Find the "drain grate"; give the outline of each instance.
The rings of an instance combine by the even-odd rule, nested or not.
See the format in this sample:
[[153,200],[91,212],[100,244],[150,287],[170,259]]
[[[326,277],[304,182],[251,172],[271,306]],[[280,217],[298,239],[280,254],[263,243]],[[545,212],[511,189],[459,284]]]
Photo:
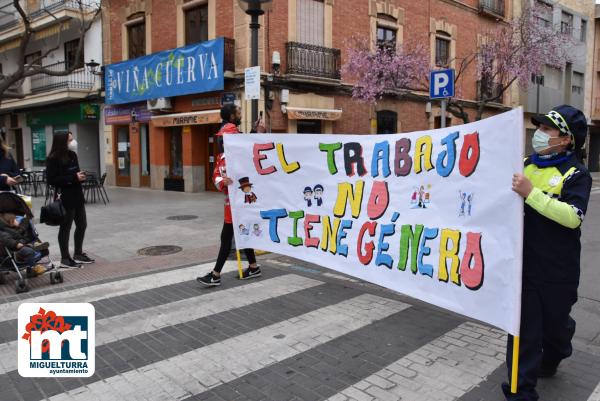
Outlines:
[[178,246],[168,245],[161,245],[157,246],[153,246],[140,249],[137,252],[138,255],[147,256],[157,256],[174,254],[182,251],[182,248]]
[[176,216],[171,216],[167,217],[167,220],[181,221],[188,220],[193,220],[198,218],[198,216],[196,215],[174,215]]

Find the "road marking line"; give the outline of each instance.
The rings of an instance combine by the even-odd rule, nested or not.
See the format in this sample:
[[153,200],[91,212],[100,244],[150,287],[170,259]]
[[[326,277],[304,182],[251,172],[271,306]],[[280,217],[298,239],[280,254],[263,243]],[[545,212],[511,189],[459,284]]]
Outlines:
[[[364,294],[354,298],[332,305],[238,336],[170,358],[165,360],[69,391],[68,394],[72,400],[88,400],[98,396],[102,399],[128,399],[128,395],[132,395],[135,399],[151,400],[180,399],[201,393],[211,388],[231,381],[246,374],[292,357],[321,344],[359,329],[410,307],[405,303],[368,294]],[[61,394],[49,399],[54,401],[60,399]]]
[[[156,330],[173,325],[187,322],[241,307],[272,298],[289,294],[323,284],[323,282],[297,275],[289,274],[225,290],[210,293],[178,301],[138,310],[96,321],[96,347],[102,345]],[[18,342],[16,340],[0,345],[0,375],[17,369],[17,362]]]

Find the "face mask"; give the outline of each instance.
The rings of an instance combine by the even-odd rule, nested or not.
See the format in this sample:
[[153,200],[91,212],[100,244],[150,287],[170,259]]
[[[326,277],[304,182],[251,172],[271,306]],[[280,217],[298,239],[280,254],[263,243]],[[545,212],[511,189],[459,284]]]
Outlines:
[[77,147],[78,145],[76,140],[73,140],[68,143],[68,149],[74,152],[77,152]]
[[549,144],[549,139],[550,141],[551,136],[538,129],[534,133],[532,140],[532,146],[535,152],[539,154],[541,152],[548,149],[554,146]]

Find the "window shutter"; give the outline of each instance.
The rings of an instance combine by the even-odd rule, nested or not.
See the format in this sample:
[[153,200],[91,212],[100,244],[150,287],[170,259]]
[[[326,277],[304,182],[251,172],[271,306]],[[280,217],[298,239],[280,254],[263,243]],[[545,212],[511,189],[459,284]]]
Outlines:
[[324,46],[324,2],[317,0],[297,0],[297,12],[296,16],[297,20],[297,42],[320,46]]

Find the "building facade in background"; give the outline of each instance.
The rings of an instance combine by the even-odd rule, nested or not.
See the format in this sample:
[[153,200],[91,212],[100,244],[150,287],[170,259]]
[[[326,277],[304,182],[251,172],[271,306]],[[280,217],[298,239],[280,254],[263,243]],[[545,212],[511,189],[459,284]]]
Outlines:
[[[431,66],[456,66],[457,60],[475,52],[479,34],[512,17],[512,3],[499,0],[470,0],[462,1],[432,0],[427,3],[399,0],[275,0],[270,11],[260,18],[259,61],[261,68],[261,98],[259,105],[270,132],[376,134],[430,129],[441,125],[439,103],[428,101],[428,93],[416,93],[413,100],[384,98],[374,106],[357,102],[351,98],[352,80],[342,74],[342,66],[346,61],[346,47],[350,37],[363,37],[387,46],[398,46],[408,39],[427,44],[431,54]],[[104,16],[104,64],[109,65],[127,60],[133,64],[145,62],[144,56],[171,49],[176,49],[224,37],[224,61],[220,73],[224,78],[223,89],[142,101],[136,101],[106,106],[104,110],[105,162],[110,182],[118,185],[194,192],[214,189],[210,179],[216,153],[214,135],[219,127],[217,113],[223,101],[232,101],[242,106],[244,115],[242,127],[247,133],[250,129],[250,102],[244,99],[244,69],[250,65],[250,18],[239,8],[237,0],[108,0]],[[475,106],[477,98],[476,66],[472,65],[459,80],[457,90],[468,105]],[[486,115],[503,109],[503,104],[496,104]],[[459,120],[448,115],[449,124],[461,124]],[[510,105],[510,93],[503,100]]]
[[[594,1],[590,0],[562,0],[558,1],[536,0],[517,0],[515,5],[521,2],[521,6],[536,6],[541,12],[539,17],[546,26],[553,26],[558,31],[571,36],[573,45],[569,50],[571,61],[561,69],[545,66],[541,74],[537,76],[532,76],[529,89],[513,97],[514,101],[513,106],[522,105],[525,113],[526,143],[526,153],[532,153],[531,139],[536,128],[531,124],[531,116],[537,113],[545,114],[555,106],[567,104],[582,110],[588,118],[592,115],[592,92],[595,14]],[[590,153],[590,162],[593,157]]]
[[[104,149],[100,134],[103,125],[100,102],[100,78],[85,68],[85,62],[102,60],[102,25],[100,19],[95,21],[85,36],[82,55],[76,60],[76,53],[80,37],[79,31],[80,19],[89,17],[93,12],[92,8],[83,16],[77,2],[56,0],[29,0],[21,4],[31,19],[32,26],[38,29],[26,50],[26,63],[36,63],[54,71],[62,71],[72,66],[76,66],[72,74],[64,76],[36,75],[26,78],[8,90],[0,106],[0,128],[19,166],[28,170],[44,169],[46,156],[51,146],[53,133],[71,131],[79,143],[79,158],[82,169],[91,172],[101,173],[104,169],[102,154]],[[22,22],[10,0],[3,0],[0,4],[0,73],[8,75],[16,70],[20,38],[24,31]],[[47,57],[39,58],[47,53]]]

